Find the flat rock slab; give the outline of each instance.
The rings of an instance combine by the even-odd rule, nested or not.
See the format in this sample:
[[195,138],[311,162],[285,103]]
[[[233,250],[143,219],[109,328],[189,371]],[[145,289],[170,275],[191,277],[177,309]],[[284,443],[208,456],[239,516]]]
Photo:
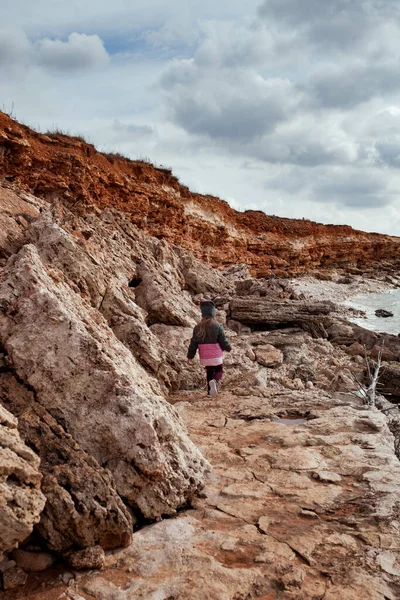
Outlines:
[[[377,410],[365,410],[358,399],[348,394],[338,398],[318,391],[273,394],[266,398],[239,398],[225,391],[211,402],[194,391],[191,404],[185,396],[174,396],[175,405],[185,420],[192,438],[201,448],[213,467],[204,491],[204,497],[197,499],[192,510],[180,513],[176,518],[156,523],[137,532],[130,547],[107,554],[104,571],[78,575],[72,589],[83,597],[152,600],[179,598],[183,600],[230,600],[237,598],[280,600],[321,598],[353,600],[397,600],[400,592],[399,562],[400,540],[396,518],[400,466],[393,450],[393,437],[388,429],[384,415]],[[284,409],[303,414],[313,408],[313,417],[300,424],[282,424],[272,419]],[[42,599],[50,600],[44,589]],[[248,418],[238,417],[245,412]]]
[[334,310],[334,304],[330,302],[300,301],[296,300],[288,300],[272,301],[267,299],[254,297],[233,298],[230,304],[230,311],[231,317],[235,320],[251,325],[260,324],[258,325],[294,324],[305,321],[311,321],[319,317],[325,316]]

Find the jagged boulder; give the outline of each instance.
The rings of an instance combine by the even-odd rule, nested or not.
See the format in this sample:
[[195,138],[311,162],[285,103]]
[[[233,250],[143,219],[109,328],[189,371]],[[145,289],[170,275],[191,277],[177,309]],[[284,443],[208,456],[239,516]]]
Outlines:
[[378,309],[375,311],[375,315],[378,317],[388,318],[389,317],[393,317],[393,312],[385,310],[386,309]]
[[159,345],[165,350],[165,361],[162,366],[159,375],[162,376],[168,388],[173,390],[182,389],[194,389],[202,385],[204,377],[202,370],[199,365],[195,364],[190,366],[186,363],[186,354],[193,331],[192,327],[180,327],[161,324],[155,324],[150,327],[151,333],[157,338]]
[[379,389],[382,394],[396,398],[400,398],[400,364],[392,362],[384,362],[383,367],[380,372],[379,381]]
[[275,299],[281,299],[293,297],[294,291],[285,280],[279,280],[274,278],[266,279],[260,279],[248,278],[250,279],[239,280],[235,282],[236,294],[238,296],[251,296],[266,297],[270,300]]
[[135,291],[136,303],[146,311],[151,324],[158,323],[188,327],[194,326],[198,317],[198,311],[191,298],[190,294],[182,289],[184,281],[179,284],[174,276],[173,267],[167,263],[160,265],[156,268],[146,261],[142,261],[138,267],[138,276],[141,281]]
[[43,205],[41,201],[27,194],[21,194],[17,195],[12,189],[0,186],[0,265],[5,262],[8,257],[19,249],[23,243],[26,230],[32,220],[38,217],[40,209]]
[[[104,267],[98,252],[86,252],[82,236],[75,238],[68,230],[68,218],[73,218],[61,207],[54,207],[44,212],[42,216],[33,223],[28,233],[29,241],[34,244],[42,262],[60,270],[71,286],[78,293],[94,307],[99,307],[107,287],[108,282],[107,271]],[[64,228],[56,221],[64,218]]]
[[116,336],[132,353],[140,363],[143,366],[157,376],[165,361],[165,353],[158,339],[146,325],[147,313],[135,303],[129,295],[130,289],[123,289],[118,282],[112,282],[107,289],[100,307],[100,311],[104,316]]
[[0,561],[4,552],[10,551],[31,533],[34,525],[38,522],[45,503],[45,498],[40,490],[41,476],[39,470],[39,457],[22,441],[17,428],[17,419],[0,404]]
[[184,287],[193,294],[210,295],[220,294],[222,290],[228,292],[233,290],[232,282],[221,273],[207,264],[198,260],[190,253],[176,246],[174,250],[179,258],[179,269],[182,274],[184,281]]
[[37,528],[51,550],[63,553],[73,547],[82,548],[99,544],[105,548],[113,548],[127,545],[132,539],[133,524],[131,515],[117,493],[111,472],[101,467],[95,459],[83,451],[77,443],[45,408],[36,401],[33,393],[16,380],[12,373],[0,373],[0,400],[13,414],[18,416],[18,428],[21,436],[37,454],[41,458],[40,470],[43,476],[41,488],[46,497],[46,503]]
[[31,245],[23,247],[17,255],[11,258],[0,279],[0,339],[8,355],[8,362],[21,381],[35,390],[37,402],[61,424],[85,452],[94,457],[99,464],[113,473],[119,495],[148,518],[157,518],[164,514],[171,514],[195,494],[202,484],[207,467],[207,463],[189,439],[175,410],[157,393],[159,386],[138,363],[131,353],[114,335],[102,316],[81,300],[80,295],[73,291],[60,272],[44,266],[35,247]]
[[100,218],[92,215],[86,220],[77,217],[61,206],[52,206],[30,227],[29,238],[38,250],[42,262],[60,269],[72,288],[104,315],[115,334],[129,349],[144,367],[157,375],[165,353],[147,327],[151,323],[162,323],[181,326],[193,326],[198,318],[198,310],[188,291],[185,276],[190,279],[190,268],[197,268],[197,286],[202,280],[207,281],[206,270],[210,271],[211,289],[217,289],[223,278],[212,268],[204,266],[200,269],[196,261],[189,253],[179,249],[173,250],[165,242],[146,236],[120,214],[109,211]]

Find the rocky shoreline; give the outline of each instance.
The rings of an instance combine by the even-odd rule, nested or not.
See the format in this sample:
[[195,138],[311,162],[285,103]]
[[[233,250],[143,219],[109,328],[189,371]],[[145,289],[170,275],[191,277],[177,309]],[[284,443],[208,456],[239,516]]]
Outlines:
[[340,303],[362,294],[368,294],[379,293],[399,288],[400,286],[400,280],[392,270],[380,272],[374,272],[364,275],[339,274],[334,268],[330,273],[317,276],[312,275],[295,278],[288,280],[296,291],[313,300],[320,301],[331,301],[336,303]]
[[[400,279],[392,269],[372,271],[365,277],[358,275],[342,275],[335,270],[330,273],[316,273],[316,277],[312,275],[291,279],[290,283],[295,291],[311,301],[331,301],[337,305],[336,314],[348,320],[353,323],[372,331],[389,333],[395,335],[400,335],[400,325],[397,311],[395,319],[388,323],[382,321],[381,315],[393,317],[393,311],[381,310],[379,302],[385,305],[391,302],[390,308],[395,311],[397,307],[398,290],[400,286]],[[372,302],[378,302],[376,309]]]

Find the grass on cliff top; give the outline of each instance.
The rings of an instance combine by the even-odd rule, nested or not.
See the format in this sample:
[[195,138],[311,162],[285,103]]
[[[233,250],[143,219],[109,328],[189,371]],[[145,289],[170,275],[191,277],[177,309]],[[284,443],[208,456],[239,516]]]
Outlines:
[[114,163],[116,160],[131,161],[131,159],[123,154],[117,151],[118,152],[102,152],[102,153],[107,160],[109,160],[109,162]]
[[88,144],[93,145],[92,143],[81,134],[71,134],[68,130],[64,130],[58,127],[53,128],[55,129],[48,130],[44,132],[44,136],[45,135],[53,139],[60,137],[67,137],[73,140]]

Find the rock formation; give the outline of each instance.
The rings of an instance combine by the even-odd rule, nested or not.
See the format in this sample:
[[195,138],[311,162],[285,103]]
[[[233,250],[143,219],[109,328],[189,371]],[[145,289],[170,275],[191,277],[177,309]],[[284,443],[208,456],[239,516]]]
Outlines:
[[41,488],[46,497],[46,504],[40,518],[37,529],[47,544],[47,548],[62,553],[74,547],[89,547],[98,544],[105,548],[111,548],[128,545],[132,539],[132,518],[115,490],[115,485],[109,472],[101,467],[93,457],[82,451],[77,443],[47,410],[36,401],[34,393],[21,384],[11,373],[1,373],[0,378],[0,401],[17,415],[20,434],[39,457],[41,462],[40,469],[43,476]]
[[[131,542],[133,526],[137,518],[158,519],[187,503],[202,486],[207,463],[189,439],[174,408],[163,399],[162,392],[170,383],[165,367],[165,351],[157,336],[151,331],[148,313],[136,302],[137,289],[142,284],[144,299],[155,284],[151,277],[148,284],[143,268],[157,272],[158,303],[152,319],[183,324],[194,323],[197,308],[188,292],[184,292],[185,280],[179,269],[180,260],[184,261],[187,273],[193,265],[182,250],[175,254],[160,241],[147,238],[122,215],[110,213],[85,219],[76,217],[61,205],[52,206],[28,195],[18,194],[7,188],[1,188],[0,218],[8,229],[3,244],[3,266],[0,275],[0,403],[18,417],[18,433],[27,444],[25,460],[32,462],[31,484],[36,489],[14,492],[26,496],[27,515],[21,515],[20,531],[1,534],[2,550],[10,550],[28,535],[39,518],[36,530],[48,549],[66,556],[70,562],[77,563],[70,553],[80,548],[101,547],[105,549],[125,546]],[[18,436],[15,418],[13,422],[14,436]],[[28,465],[22,477],[28,478]],[[10,519],[6,511],[0,518]],[[159,375],[160,381],[152,377],[151,373]],[[134,287],[131,280],[141,281]]]
[[329,302],[307,302],[292,300],[273,301],[260,298],[249,297],[245,298],[234,298],[230,305],[230,314],[233,319],[248,325],[270,327],[282,326],[283,323],[288,326],[297,325],[310,332],[314,337],[318,338],[327,336],[324,326],[324,319],[320,319],[334,310],[334,305]]
[[26,245],[9,262],[0,279],[0,337],[10,363],[20,379],[34,389],[36,400],[60,421],[78,444],[114,475],[118,492],[132,507],[137,508],[148,518],[155,518],[172,512],[197,490],[202,480],[204,461],[180,428],[174,411],[157,393],[157,387],[123,344],[118,341],[102,318],[82,302],[81,297],[67,285],[59,271],[46,270],[34,245]]

